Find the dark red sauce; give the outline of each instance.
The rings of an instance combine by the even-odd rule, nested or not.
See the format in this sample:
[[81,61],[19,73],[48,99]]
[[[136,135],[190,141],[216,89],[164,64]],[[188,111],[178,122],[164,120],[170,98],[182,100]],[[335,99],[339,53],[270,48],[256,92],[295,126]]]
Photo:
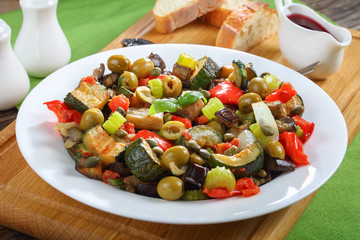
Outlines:
[[291,21],[298,25],[307,29],[325,32],[330,34],[324,27],[317,22],[310,18],[301,14],[297,14],[295,13],[296,14],[291,14],[287,16]]

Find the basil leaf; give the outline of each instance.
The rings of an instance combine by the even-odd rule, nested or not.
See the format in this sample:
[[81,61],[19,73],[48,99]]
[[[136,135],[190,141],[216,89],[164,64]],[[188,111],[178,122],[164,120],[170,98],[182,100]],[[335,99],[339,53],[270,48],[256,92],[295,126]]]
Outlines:
[[151,115],[162,112],[167,112],[172,113],[177,111],[179,107],[178,103],[177,103],[176,99],[172,98],[168,98],[170,99],[158,99],[153,102],[150,107],[149,111],[149,115]]
[[201,92],[197,91],[189,91],[187,92],[179,97],[178,97],[177,101],[179,105],[183,107],[183,106],[187,106],[194,103],[200,99],[201,98],[203,99],[206,104],[207,102],[207,101],[203,94]]

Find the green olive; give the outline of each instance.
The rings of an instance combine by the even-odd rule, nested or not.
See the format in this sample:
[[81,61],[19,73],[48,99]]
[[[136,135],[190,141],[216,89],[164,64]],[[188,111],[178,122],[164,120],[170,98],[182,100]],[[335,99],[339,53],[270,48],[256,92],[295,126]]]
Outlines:
[[130,60],[126,57],[122,55],[113,55],[111,56],[110,56],[107,62],[108,69],[113,72],[122,73],[125,71],[128,71],[130,68],[131,64]]
[[138,100],[143,103],[151,103],[155,101],[157,99],[152,95],[151,90],[151,89],[146,86],[140,86],[136,88],[135,95]]
[[179,199],[184,193],[184,183],[180,178],[173,176],[169,176],[160,180],[157,186],[157,191],[160,197],[164,199],[172,201],[175,200]]
[[266,96],[269,91],[269,86],[265,79],[259,77],[255,77],[257,78],[254,78],[250,81],[248,86],[249,92],[257,93],[262,99],[266,97]]
[[240,97],[238,103],[239,109],[243,114],[249,113],[253,111],[252,107],[252,103],[261,102],[262,100],[262,98],[256,93],[250,92],[245,94]]
[[100,124],[104,123],[104,116],[102,112],[98,109],[96,108],[92,108],[85,111],[81,118],[80,125],[80,129],[84,131],[85,131],[98,124]]
[[131,72],[135,73],[138,79],[144,78],[150,75],[151,71],[154,67],[154,65],[152,61],[148,58],[140,58],[133,63],[130,69]]
[[280,159],[284,159],[285,157],[285,152],[284,148],[280,142],[272,140],[268,140],[270,141],[267,141],[263,144],[263,148],[265,152],[269,155],[274,158]]
[[163,85],[163,92],[164,96],[168,98],[171,97],[175,98],[179,96],[182,90],[182,84],[181,80],[177,77],[172,75],[169,75],[162,79]]
[[175,163],[178,168],[180,168],[185,165],[188,161],[190,156],[190,154],[187,148],[183,146],[175,146],[166,150],[162,156],[161,157],[161,162],[163,166],[167,169],[170,169],[170,163],[173,162]]
[[133,72],[125,71],[124,72],[120,77],[122,80],[122,86],[123,86],[127,89],[132,89],[138,86],[138,79],[136,75]]
[[177,121],[168,121],[162,126],[161,131],[162,134],[166,139],[171,140],[176,140],[180,137],[181,137],[182,132],[186,129],[185,125],[181,122]]

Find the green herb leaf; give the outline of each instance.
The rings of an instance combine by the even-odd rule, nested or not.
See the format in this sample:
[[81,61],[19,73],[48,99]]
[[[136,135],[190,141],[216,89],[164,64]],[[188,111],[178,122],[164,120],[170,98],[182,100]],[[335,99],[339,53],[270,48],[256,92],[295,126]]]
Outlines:
[[151,115],[162,112],[167,112],[171,113],[176,112],[179,107],[180,107],[177,102],[176,99],[172,98],[168,98],[170,99],[158,99],[153,102],[150,107],[149,111],[149,115]]
[[177,101],[179,105],[183,107],[183,106],[187,106],[194,103],[200,99],[201,97],[205,103],[206,105],[207,101],[206,98],[204,96],[201,92],[197,91],[189,91],[187,92],[179,97],[178,97]]

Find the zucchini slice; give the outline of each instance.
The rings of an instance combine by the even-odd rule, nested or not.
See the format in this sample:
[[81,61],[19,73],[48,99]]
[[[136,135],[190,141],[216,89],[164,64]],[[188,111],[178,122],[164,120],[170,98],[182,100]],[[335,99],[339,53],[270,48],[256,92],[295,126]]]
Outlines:
[[212,147],[217,144],[223,143],[221,134],[212,128],[208,126],[203,125],[199,125],[193,127],[189,129],[189,133],[192,135],[191,140],[193,140],[197,142],[197,143],[201,148]]
[[232,156],[228,156],[220,154],[213,154],[210,156],[209,163],[212,168],[214,168],[217,166],[223,166],[227,168],[232,170],[234,174],[237,179],[243,177],[250,176],[260,170],[264,165],[264,155],[262,146],[259,142],[255,142],[240,152]]
[[220,73],[220,69],[218,66],[210,57],[204,56],[203,58],[199,59],[197,63],[194,71],[190,78],[190,85],[191,89],[198,90],[199,88],[206,89],[207,86],[209,86],[213,79],[219,78],[218,77]]
[[245,91],[246,89],[247,91],[248,81],[247,76],[247,72],[245,64],[240,61],[239,59],[234,59],[236,60],[233,60],[232,64],[234,68],[234,72],[233,73],[234,75],[233,82],[235,86],[240,88]]
[[95,155],[100,157],[101,161],[103,162],[105,166],[109,165],[111,163],[116,162],[117,158],[120,156],[126,145],[123,143],[117,142],[110,136],[108,134],[101,126],[102,125],[97,125],[86,132],[83,137],[83,143],[86,149]]
[[64,100],[65,104],[71,109],[75,109],[82,113],[91,108],[99,108],[101,111],[110,98],[110,94],[108,92],[105,87],[97,83],[89,83],[81,81],[78,87],[73,91],[67,94]]
[[147,182],[155,182],[164,171],[164,168],[161,166],[160,161],[147,142],[143,138],[139,138],[127,146],[124,156],[124,159],[126,164],[130,170],[136,177],[142,181]]

